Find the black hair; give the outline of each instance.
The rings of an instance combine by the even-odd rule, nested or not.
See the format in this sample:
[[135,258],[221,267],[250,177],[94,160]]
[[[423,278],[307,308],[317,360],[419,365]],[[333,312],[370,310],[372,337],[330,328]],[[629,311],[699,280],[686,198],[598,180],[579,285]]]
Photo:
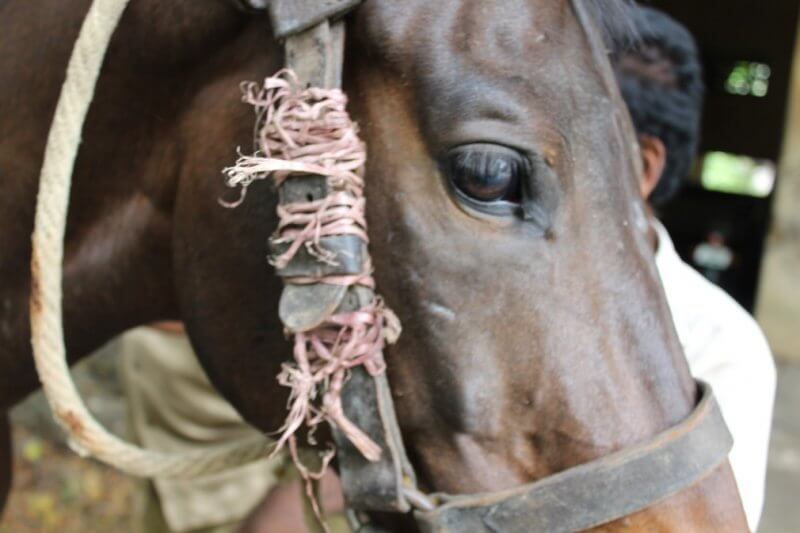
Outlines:
[[658,10],[637,6],[632,13],[637,33],[636,41],[625,39],[616,40],[617,46],[612,55],[620,88],[638,134],[646,134],[660,139],[667,148],[667,160],[663,174],[650,199],[653,205],[662,205],[675,196],[685,182],[698,148],[705,87],[698,49],[690,32],[682,25]]

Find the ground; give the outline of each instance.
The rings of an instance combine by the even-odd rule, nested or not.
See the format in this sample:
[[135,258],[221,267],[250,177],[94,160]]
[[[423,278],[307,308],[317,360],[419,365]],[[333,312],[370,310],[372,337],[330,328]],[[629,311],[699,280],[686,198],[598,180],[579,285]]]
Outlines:
[[[81,459],[67,448],[57,429],[50,423],[46,405],[40,396],[35,396],[14,412],[15,476],[13,489],[5,514],[0,521],[0,533],[104,533],[110,531],[125,533],[133,531],[131,524],[136,504],[135,481],[93,461]],[[759,533],[791,533],[800,531],[800,506],[797,499],[800,489],[800,365],[779,367],[778,392],[770,455],[766,506]],[[91,408],[118,433],[124,433],[125,413],[114,378],[114,363],[112,357],[100,356],[78,370],[76,379]]]
[[[33,395],[12,411],[12,419],[14,446],[14,479],[12,491],[4,514],[0,520],[0,533],[133,533],[132,518],[137,502],[136,481],[94,461],[81,458],[69,449],[59,428],[54,424],[47,404],[41,393]],[[117,360],[113,353],[102,350],[88,361],[77,366],[73,374],[76,382],[90,408],[104,424],[118,434],[125,434],[127,425],[127,416],[117,375]]]
[[17,425],[14,429],[15,457],[15,476],[13,488],[5,514],[0,522],[0,533],[97,533],[115,531],[120,533],[131,531],[130,525],[134,503],[134,482],[129,478],[95,462],[82,459],[62,445],[46,441]]

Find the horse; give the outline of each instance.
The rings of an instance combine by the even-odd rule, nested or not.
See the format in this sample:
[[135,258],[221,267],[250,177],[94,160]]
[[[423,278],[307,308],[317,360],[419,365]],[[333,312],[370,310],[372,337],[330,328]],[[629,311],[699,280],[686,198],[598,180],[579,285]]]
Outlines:
[[[398,343],[387,350],[388,372],[404,442],[424,489],[459,494],[503,490],[546,477],[642,442],[686,419],[696,402],[696,390],[676,335],[654,265],[643,204],[636,190],[638,148],[598,33],[624,15],[624,2],[591,0],[438,0],[368,0],[349,15],[343,80],[351,111],[370,150],[366,171],[370,243],[379,290],[405,326]],[[250,423],[266,432],[281,426],[288,392],[274,380],[291,351],[276,314],[281,285],[266,264],[265,243],[276,222],[276,193],[268,183],[254,183],[243,206],[227,211],[218,202],[231,196],[220,175],[240,147],[252,143],[252,112],[240,102],[239,83],[272,74],[282,67],[282,54],[263,15],[245,12],[225,0],[132,1],[113,39],[86,124],[73,180],[64,264],[65,339],[73,362],[130,327],[162,320],[182,320],[200,360],[216,387]],[[38,386],[31,354],[29,316],[31,236],[38,172],[65,65],[89,1],[3,0],[0,5],[4,37],[0,42],[0,186],[3,192],[0,214],[0,411],[5,411]],[[599,530],[745,530],[746,523],[728,463],[723,462],[694,486]],[[378,517],[393,531],[415,530],[405,517]]]

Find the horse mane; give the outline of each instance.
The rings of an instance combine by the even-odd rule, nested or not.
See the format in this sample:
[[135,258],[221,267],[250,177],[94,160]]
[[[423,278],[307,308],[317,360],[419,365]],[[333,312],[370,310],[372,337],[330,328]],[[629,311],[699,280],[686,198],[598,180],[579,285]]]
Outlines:
[[600,28],[607,44],[611,50],[634,45],[639,39],[639,33],[636,26],[634,12],[637,6],[635,0],[585,0],[586,5]]

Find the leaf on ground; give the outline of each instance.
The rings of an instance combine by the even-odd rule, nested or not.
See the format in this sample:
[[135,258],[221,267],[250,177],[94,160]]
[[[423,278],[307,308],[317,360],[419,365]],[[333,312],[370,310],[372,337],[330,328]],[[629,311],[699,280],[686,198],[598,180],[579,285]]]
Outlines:
[[22,454],[25,459],[26,460],[31,463],[36,463],[44,456],[44,443],[41,439],[35,438],[30,438],[23,444]]
[[45,526],[52,527],[58,524],[61,518],[56,506],[56,501],[52,494],[46,493],[33,493],[27,497],[27,509],[30,516],[38,520]]
[[102,475],[95,471],[89,471],[84,474],[82,482],[84,496],[91,502],[95,502],[99,501],[103,498],[104,490],[104,484]]

